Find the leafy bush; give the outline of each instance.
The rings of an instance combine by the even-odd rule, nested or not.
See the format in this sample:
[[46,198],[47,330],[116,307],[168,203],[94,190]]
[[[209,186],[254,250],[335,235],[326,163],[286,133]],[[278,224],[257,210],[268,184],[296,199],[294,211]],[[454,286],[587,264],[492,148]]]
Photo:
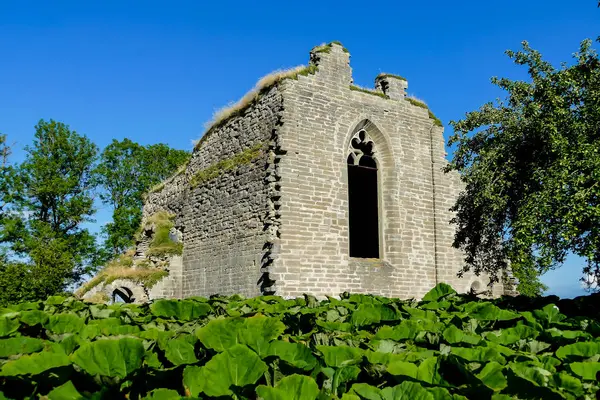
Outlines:
[[273,295],[246,299],[239,296],[159,300],[147,305],[104,305],[84,303],[73,298],[51,297],[45,302],[20,303],[0,310],[0,392],[0,398],[97,399],[173,399],[186,398],[289,399],[295,400],[334,399],[352,400],[371,399],[592,399],[599,388],[597,375],[600,370],[600,324],[598,320],[597,298],[590,296],[574,300],[510,298],[484,301],[468,295],[459,295],[447,285],[441,283],[420,301],[405,301],[377,296],[345,293],[338,299],[318,300],[311,296],[288,300]]

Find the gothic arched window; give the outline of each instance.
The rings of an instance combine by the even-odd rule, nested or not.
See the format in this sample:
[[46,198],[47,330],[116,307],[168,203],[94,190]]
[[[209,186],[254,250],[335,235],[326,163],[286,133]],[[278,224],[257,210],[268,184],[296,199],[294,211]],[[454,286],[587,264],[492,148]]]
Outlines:
[[366,258],[379,258],[378,187],[378,179],[377,164],[374,154],[374,143],[365,130],[360,130],[354,136],[349,146],[347,159],[348,179],[349,219],[349,257]]

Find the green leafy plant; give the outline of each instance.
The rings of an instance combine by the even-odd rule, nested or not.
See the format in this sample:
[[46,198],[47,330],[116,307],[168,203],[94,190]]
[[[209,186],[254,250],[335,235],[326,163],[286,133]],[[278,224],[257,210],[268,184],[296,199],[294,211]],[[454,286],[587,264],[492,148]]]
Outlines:
[[179,300],[160,299],[145,305],[122,304],[109,305],[85,303],[74,298],[54,296],[44,301],[16,303],[0,310],[0,398],[149,399],[209,398],[314,400],[319,399],[363,400],[368,399],[592,399],[600,388],[597,377],[600,372],[600,321],[596,295],[573,299],[513,297],[485,300],[459,293],[446,284],[439,284],[418,301],[345,293],[338,299],[318,300],[309,295],[291,300],[269,295],[250,298],[217,296]]

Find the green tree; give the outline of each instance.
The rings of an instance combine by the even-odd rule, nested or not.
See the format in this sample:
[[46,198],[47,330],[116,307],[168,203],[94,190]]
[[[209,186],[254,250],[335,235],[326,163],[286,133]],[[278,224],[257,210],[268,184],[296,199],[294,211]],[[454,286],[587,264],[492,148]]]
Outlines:
[[61,122],[40,120],[36,127],[33,145],[26,147],[26,159],[14,169],[14,178],[7,182],[8,193],[18,193],[11,196],[8,207],[3,216],[1,241],[7,250],[27,262],[18,264],[12,263],[5,264],[4,273],[27,276],[22,280],[28,284],[28,298],[44,298],[49,295],[62,292],[70,285],[79,283],[84,275],[95,270],[100,261],[95,238],[82,224],[86,222],[94,222],[91,215],[95,214],[93,192],[95,186],[94,171],[98,148],[88,139],[72,130]]
[[545,289],[539,280],[540,274],[560,266],[570,252],[587,260],[583,270],[584,277],[600,278],[600,62],[590,40],[584,40],[574,58],[574,63],[555,68],[525,42],[520,52],[507,51],[507,55],[518,65],[526,66],[530,76],[529,82],[492,78],[492,82],[507,92],[507,99],[483,105],[479,110],[467,113],[463,120],[450,122],[455,130],[448,145],[458,144],[446,171],[458,171],[465,186],[455,205],[457,229],[454,244],[465,251],[465,271],[486,272],[497,278],[509,267],[519,282],[518,288],[523,294],[538,295]]
[[105,204],[109,204],[113,209],[113,220],[104,227],[104,232],[106,237],[105,246],[113,255],[119,254],[132,245],[135,233],[141,221],[143,202],[142,196],[153,186],[172,175],[178,168],[189,159],[191,153],[181,150],[175,150],[164,144],[159,144],[143,146],[128,139],[120,141],[114,140],[102,152],[98,169],[100,184],[104,189],[100,197]]

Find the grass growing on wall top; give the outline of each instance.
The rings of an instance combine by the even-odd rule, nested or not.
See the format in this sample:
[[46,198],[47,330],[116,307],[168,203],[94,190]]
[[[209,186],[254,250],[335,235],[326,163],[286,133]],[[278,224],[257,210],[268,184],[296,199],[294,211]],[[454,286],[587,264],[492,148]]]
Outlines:
[[254,88],[235,103],[226,106],[216,111],[211,120],[205,126],[206,132],[195,144],[194,149],[198,149],[203,141],[208,137],[210,133],[223,124],[231,118],[242,114],[248,108],[255,103],[267,92],[278,83],[286,79],[292,79],[296,80],[299,76],[307,76],[315,73],[319,69],[314,64],[307,66],[299,66],[284,70],[277,70],[265,76],[258,81]]
[[355,85],[350,85],[350,90],[357,91],[377,96],[385,99],[389,99],[389,98],[386,94],[370,89],[365,88]]
[[342,43],[339,41],[332,41],[332,42],[325,44],[325,43],[315,47],[312,50],[312,52],[319,53],[330,53],[333,44],[336,44],[342,47],[343,52],[348,53],[349,53],[348,49],[344,47]]
[[399,75],[388,73],[381,73],[376,77],[392,77],[401,80],[406,81],[408,80],[404,77]]
[[410,103],[418,107],[423,108],[427,110],[429,115],[429,118],[433,120],[435,126],[444,127],[441,121],[429,108],[425,102],[419,99],[412,97],[408,97],[408,95],[405,99]]

